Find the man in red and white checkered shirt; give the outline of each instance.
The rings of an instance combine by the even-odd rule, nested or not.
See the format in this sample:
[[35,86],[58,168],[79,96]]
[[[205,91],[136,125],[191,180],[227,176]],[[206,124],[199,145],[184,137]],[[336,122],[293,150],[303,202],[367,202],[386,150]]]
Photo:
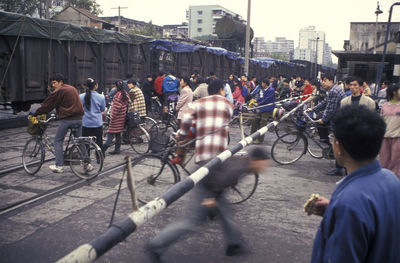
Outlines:
[[178,135],[179,139],[186,137],[193,123],[195,123],[196,129],[196,138],[197,138],[195,146],[195,162],[197,163],[210,160],[222,152],[227,149],[228,141],[228,124],[232,117],[233,113],[233,105],[229,100],[225,98],[225,92],[223,82],[222,80],[216,79],[211,82],[208,87],[209,96],[197,100],[191,105],[191,109],[188,113],[184,115]]

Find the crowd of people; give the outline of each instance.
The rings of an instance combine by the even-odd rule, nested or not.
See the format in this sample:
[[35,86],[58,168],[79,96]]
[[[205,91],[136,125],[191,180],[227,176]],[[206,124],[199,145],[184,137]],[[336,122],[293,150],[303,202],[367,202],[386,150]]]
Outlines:
[[[306,111],[314,113],[319,124],[320,139],[331,147],[336,160],[336,169],[330,175],[347,175],[338,185],[330,200],[319,196],[312,214],[323,216],[314,244],[312,262],[397,262],[400,257],[398,246],[400,237],[400,86],[384,82],[380,91],[355,76],[338,83],[332,76],[324,75],[320,81],[286,76],[264,78],[259,82],[256,77],[229,75],[226,81],[219,79],[212,71],[206,78],[196,74],[186,77],[175,76],[174,71],[167,74],[161,73],[156,77],[146,76],[142,84],[131,79],[132,74],[128,74],[125,80],[117,81],[111,91],[105,96],[97,93],[98,85],[95,79],[87,79],[87,91],[79,95],[75,88],[65,83],[65,78],[59,73],[52,78],[54,90],[35,114],[49,113],[55,108],[61,121],[55,139],[56,163],[49,168],[54,172],[63,172],[62,143],[69,127],[76,126],[83,127],[82,135],[96,135],[97,143],[105,153],[115,138],[115,149],[108,154],[120,154],[121,136],[128,113],[134,111],[143,117],[151,111],[151,100],[154,95],[162,102],[164,112],[168,109],[170,100],[176,100],[176,110],[180,128],[177,133],[177,141],[185,141],[195,126],[194,137],[199,138],[195,143],[195,167],[200,167],[228,148],[228,128],[227,123],[241,110],[244,104],[252,104],[260,109],[252,124],[252,132],[266,125],[271,116],[277,101],[289,98],[301,103],[300,95],[315,95],[315,100]],[[203,222],[209,215],[217,213],[221,217],[227,242],[226,255],[233,256],[247,251],[246,245],[223,195],[225,189],[237,183],[239,177],[250,171],[261,171],[267,167],[269,157],[265,146],[256,146],[247,157],[232,160],[209,174],[201,184],[196,185],[189,207],[189,215],[165,228],[147,245],[147,253],[157,263],[168,246]],[[102,142],[102,120],[107,101],[112,104],[106,143]],[[264,139],[260,137],[254,144],[262,144]]]

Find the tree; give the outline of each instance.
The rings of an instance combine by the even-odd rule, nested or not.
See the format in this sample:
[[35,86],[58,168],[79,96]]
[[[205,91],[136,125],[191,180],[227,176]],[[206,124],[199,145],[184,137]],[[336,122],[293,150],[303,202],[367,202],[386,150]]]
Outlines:
[[40,3],[40,1],[38,0],[0,0],[0,6],[4,11],[18,13],[26,15],[32,15],[36,12],[37,8],[37,7]]
[[102,14],[102,11],[99,4],[97,4],[96,0],[68,0],[66,6],[70,5],[71,6],[79,8],[87,9],[88,10],[92,13],[97,16],[100,14]]
[[133,35],[134,34],[138,34],[146,36],[150,36],[154,38],[159,39],[161,36],[157,30],[157,28],[152,24],[152,20],[150,20],[145,26],[139,29],[136,29],[132,30]]

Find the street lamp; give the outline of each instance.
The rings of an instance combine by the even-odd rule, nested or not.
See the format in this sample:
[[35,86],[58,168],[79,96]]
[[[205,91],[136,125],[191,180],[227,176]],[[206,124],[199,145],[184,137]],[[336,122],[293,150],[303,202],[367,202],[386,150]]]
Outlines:
[[315,74],[314,72],[316,79],[318,76],[318,42],[320,38],[318,37],[314,40],[316,44],[316,48],[315,63]]
[[387,44],[388,42],[390,29],[393,7],[396,6],[400,5],[400,2],[395,2],[397,3],[392,4],[389,11],[389,16],[386,28],[386,33],[384,45],[384,49],[382,54],[382,58],[381,62],[378,66],[376,78],[376,85],[375,94],[373,95],[377,96],[379,89],[383,71],[384,65],[387,49]]
[[376,54],[377,38],[377,30],[378,20],[378,16],[384,12],[381,9],[380,11],[379,0],[377,3],[377,8],[375,12],[376,16],[375,32],[374,39],[374,49],[373,53]]

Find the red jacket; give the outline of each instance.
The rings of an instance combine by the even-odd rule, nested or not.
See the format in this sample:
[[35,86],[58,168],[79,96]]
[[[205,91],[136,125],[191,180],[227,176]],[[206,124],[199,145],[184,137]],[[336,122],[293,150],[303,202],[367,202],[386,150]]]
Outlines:
[[164,76],[159,76],[155,79],[154,84],[154,89],[157,94],[161,95],[162,93],[162,85],[164,78]]
[[[301,94],[304,95],[312,94],[313,90],[311,84],[308,84],[304,89],[303,93]],[[310,97],[305,97],[301,99],[303,101],[309,98]]]

